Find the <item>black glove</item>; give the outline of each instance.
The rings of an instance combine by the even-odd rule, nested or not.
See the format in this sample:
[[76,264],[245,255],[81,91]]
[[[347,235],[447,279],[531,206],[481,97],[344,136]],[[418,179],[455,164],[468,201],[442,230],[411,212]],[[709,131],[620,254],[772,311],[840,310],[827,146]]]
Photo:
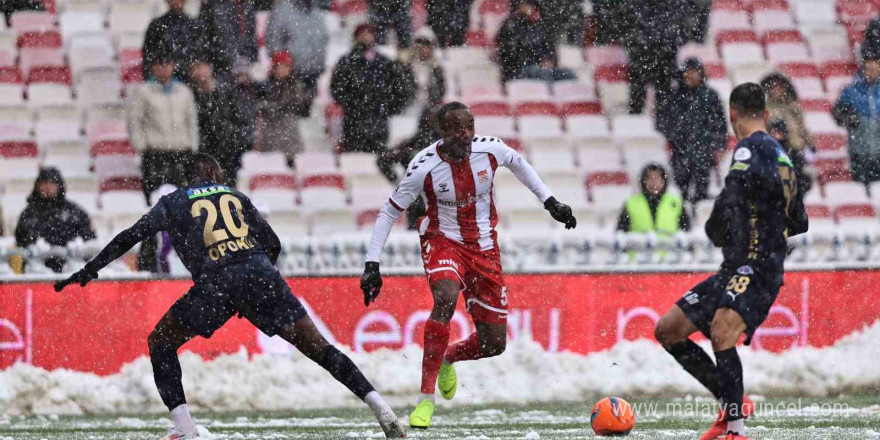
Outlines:
[[74,284],[79,284],[80,286],[84,286],[92,280],[98,278],[98,274],[90,271],[86,268],[83,268],[76,272],[66,279],[55,283],[54,288],[56,292],[62,291],[67,285]]
[[364,295],[364,304],[368,307],[370,303],[376,299],[380,293],[383,282],[379,270],[379,262],[366,262],[363,276],[362,276],[360,285]]
[[566,229],[574,229],[577,224],[576,218],[573,216],[571,207],[556,200],[555,197],[549,197],[544,203],[544,207],[550,214],[554,220],[564,224]]

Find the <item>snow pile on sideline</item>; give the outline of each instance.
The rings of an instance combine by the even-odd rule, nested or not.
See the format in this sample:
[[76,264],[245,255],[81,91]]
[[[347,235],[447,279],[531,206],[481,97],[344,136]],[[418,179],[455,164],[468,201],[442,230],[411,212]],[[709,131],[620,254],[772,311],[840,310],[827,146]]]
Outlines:
[[[460,389],[452,404],[509,403],[582,400],[598,395],[643,396],[647,395],[678,396],[690,393],[705,394],[697,382],[685,373],[659,345],[647,340],[620,343],[610,350],[585,356],[568,353],[546,354],[537,343],[521,340],[508,345],[508,351],[500,357],[458,364]],[[357,405],[361,403],[318,366],[300,355],[292,357],[255,356],[251,358],[244,351],[207,361],[189,352],[181,356],[185,388],[190,406],[205,410],[274,410]],[[40,368],[19,364],[0,372],[0,414],[83,414],[158,412],[164,410],[154,385],[149,360],[143,357],[123,367],[118,374],[102,377],[91,374],[61,370],[49,372]],[[766,395],[799,395],[820,396],[841,393],[870,393],[880,389],[880,370],[875,363],[880,357],[880,326],[879,322],[843,338],[833,346],[824,348],[797,348],[779,354],[741,349],[747,392]],[[395,403],[408,403],[417,396],[420,378],[421,349],[413,345],[401,351],[382,350],[367,354],[359,353],[351,356],[380,391]]]

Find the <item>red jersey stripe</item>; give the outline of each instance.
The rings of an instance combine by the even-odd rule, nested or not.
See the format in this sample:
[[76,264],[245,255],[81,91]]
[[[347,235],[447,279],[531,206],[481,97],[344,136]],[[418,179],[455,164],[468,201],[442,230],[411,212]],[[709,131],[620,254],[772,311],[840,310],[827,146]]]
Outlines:
[[453,162],[449,164],[452,171],[453,183],[459,205],[457,209],[457,215],[458,223],[463,241],[465,245],[479,247],[480,231],[477,223],[476,196],[476,185],[471,165],[470,157],[458,162]]
[[427,216],[429,219],[429,225],[425,235],[428,236],[432,236],[440,233],[440,224],[438,216],[437,199],[436,195],[434,192],[433,178],[431,173],[429,172],[426,177],[424,183],[424,193],[426,197],[427,212]]
[[492,175],[492,179],[490,189],[490,202],[490,226],[492,230],[493,235],[498,222],[498,218],[496,208],[494,201],[494,179],[496,171],[498,166],[496,157],[492,154],[489,154],[488,157],[491,167]]

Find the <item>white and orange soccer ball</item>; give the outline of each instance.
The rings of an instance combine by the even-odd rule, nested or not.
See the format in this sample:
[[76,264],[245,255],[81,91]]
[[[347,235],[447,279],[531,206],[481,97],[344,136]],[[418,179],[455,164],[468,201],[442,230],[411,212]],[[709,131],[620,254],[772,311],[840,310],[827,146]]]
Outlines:
[[591,415],[591,425],[594,432],[600,436],[622,436],[626,435],[633,429],[635,420],[635,414],[631,405],[626,401],[617,397],[606,397],[597,402],[593,408]]

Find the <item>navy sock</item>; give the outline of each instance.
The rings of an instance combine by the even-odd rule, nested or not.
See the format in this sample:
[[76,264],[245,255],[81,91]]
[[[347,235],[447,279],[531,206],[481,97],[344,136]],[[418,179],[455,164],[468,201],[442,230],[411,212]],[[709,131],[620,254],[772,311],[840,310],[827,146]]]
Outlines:
[[709,390],[717,400],[720,396],[720,390],[721,386],[718,380],[717,370],[715,364],[706,352],[695,343],[689,339],[685,340],[669,347],[667,350],[685,370],[695,378],[705,387]]
[[334,378],[345,386],[353,393],[363,400],[367,394],[375,390],[356,365],[351,361],[349,357],[342,353],[332,345],[328,345],[323,351],[317,363],[329,372]]
[[743,386],[743,372],[741,362],[735,347],[721,351],[715,353],[717,364],[717,373],[721,391],[720,395],[722,403],[727,413],[728,421],[735,420],[743,418],[742,410],[744,389]]

